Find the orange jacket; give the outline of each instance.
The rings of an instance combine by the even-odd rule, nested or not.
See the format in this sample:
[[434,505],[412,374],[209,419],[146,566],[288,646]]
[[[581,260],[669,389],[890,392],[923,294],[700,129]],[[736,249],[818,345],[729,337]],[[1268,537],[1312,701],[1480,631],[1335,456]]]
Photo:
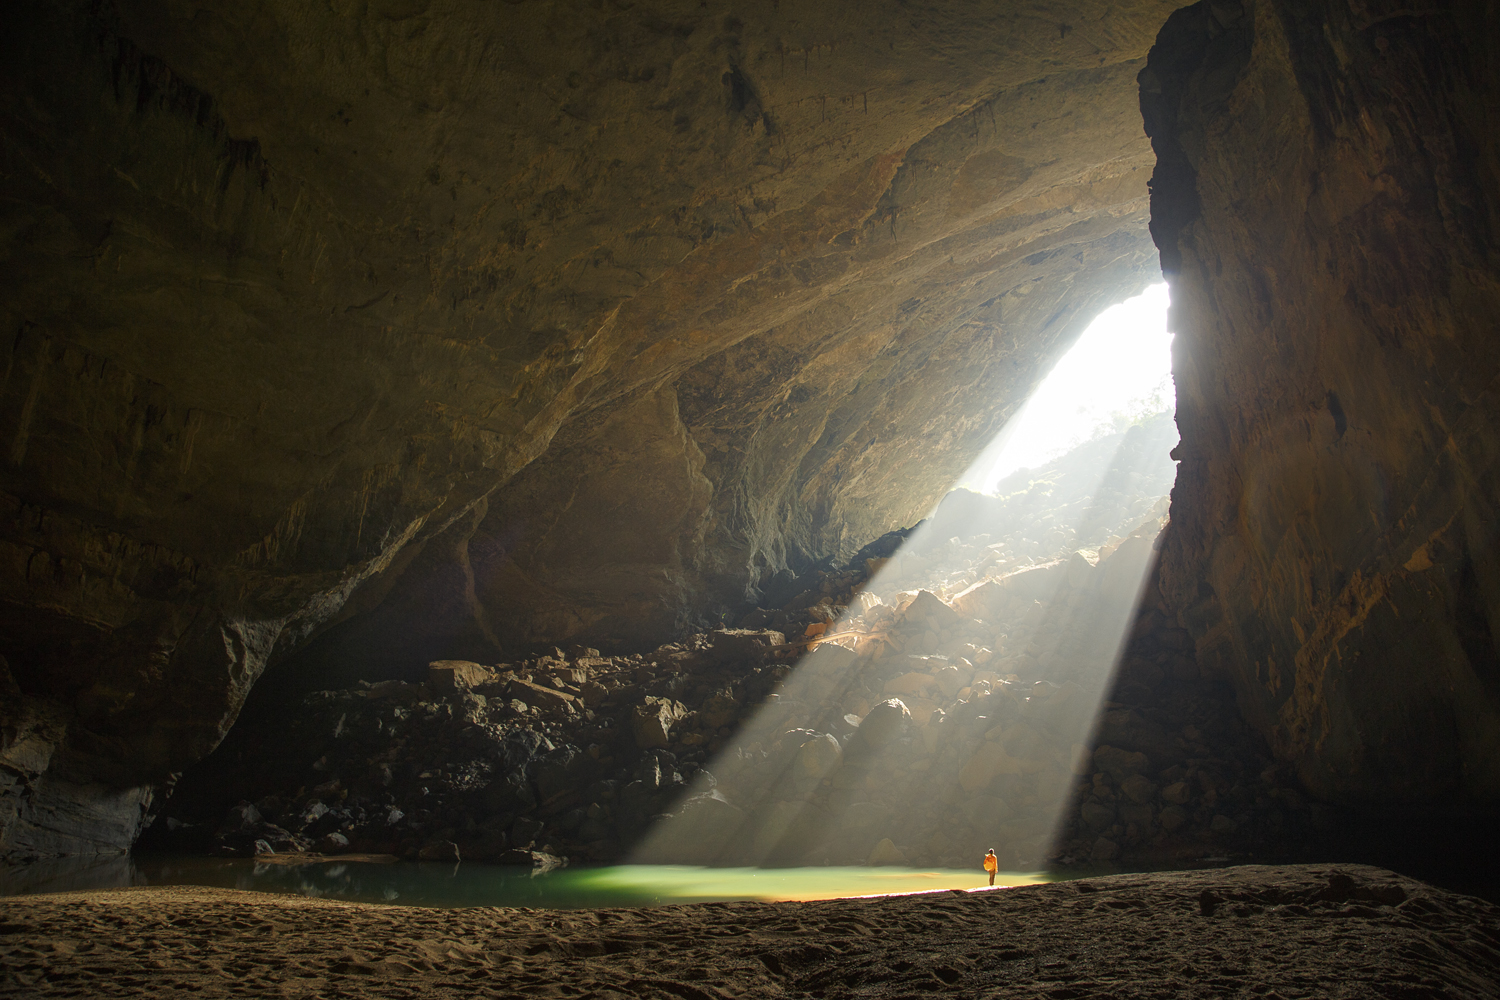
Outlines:
[[998,869],[998,858],[992,854],[987,854],[983,860],[983,867],[986,872],[996,872]]

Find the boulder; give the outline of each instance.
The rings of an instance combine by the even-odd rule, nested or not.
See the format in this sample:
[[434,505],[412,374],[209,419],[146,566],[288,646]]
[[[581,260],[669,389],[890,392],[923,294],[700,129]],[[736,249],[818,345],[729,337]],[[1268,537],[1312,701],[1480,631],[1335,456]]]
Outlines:
[[509,682],[506,688],[506,693],[509,698],[546,710],[568,710],[575,700],[573,695],[549,686],[530,682],[518,679]]
[[940,707],[937,702],[923,697],[908,697],[903,700],[910,715],[911,722],[918,727],[927,727],[934,715],[940,711]]
[[718,663],[745,661],[757,661],[774,652],[776,648],[786,644],[785,634],[777,631],[745,629],[724,629],[709,634],[711,658]]
[[545,812],[547,806],[570,792],[575,792],[587,786],[593,779],[598,766],[597,761],[574,746],[564,745],[549,752],[534,761],[530,772]]
[[997,617],[1011,598],[1010,593],[994,581],[986,580],[975,583],[953,598],[952,606],[958,612],[971,618],[987,620]]
[[1094,830],[1106,830],[1115,822],[1115,812],[1112,807],[1103,803],[1094,801],[1085,801],[1080,808],[1080,817],[1086,826]]
[[1050,601],[1065,581],[1067,572],[1067,563],[1055,561],[1021,569],[999,578],[998,585],[1013,599]]
[[935,678],[925,673],[911,672],[890,679],[885,682],[883,689],[885,694],[900,697],[922,695],[937,685]]
[[901,614],[901,620],[905,623],[921,624],[936,628],[951,628],[963,620],[961,615],[931,592],[924,590],[918,592]]
[[891,698],[872,708],[861,722],[855,736],[865,747],[872,749],[878,748],[897,736],[911,719],[911,714],[902,700],[895,698]]
[[950,665],[939,669],[934,679],[937,687],[944,697],[950,700],[954,699],[967,683],[964,675],[956,665]]
[[669,746],[671,727],[687,714],[687,709],[681,703],[671,699],[653,696],[646,696],[643,703],[633,710],[631,719],[634,738],[637,746],[643,749]]
[[561,866],[565,863],[563,859],[544,852],[522,849],[510,849],[497,854],[494,859],[494,863],[504,865],[529,868],[535,871],[547,871]]
[[1019,775],[1035,768],[1027,768],[1026,762],[1010,755],[1001,743],[987,741],[980,744],[960,770],[958,778],[960,786],[965,792],[974,793],[986,788],[997,775]]
[[1120,782],[1120,789],[1133,803],[1143,804],[1151,802],[1155,797],[1157,790],[1157,786],[1147,778],[1140,774],[1130,774]]
[[493,672],[489,668],[473,662],[458,660],[438,660],[429,663],[427,671],[427,683],[433,691],[443,693],[470,690],[495,680]]
[[867,801],[858,801],[848,806],[839,817],[837,834],[841,840],[856,842],[860,845],[870,843],[873,837],[882,836],[892,817],[890,807],[882,803]]
[[330,832],[325,834],[318,840],[316,848],[319,853],[326,855],[337,855],[347,852],[350,846],[348,838],[340,832]]
[[1186,824],[1189,818],[1188,813],[1179,805],[1167,805],[1158,816],[1158,821],[1162,828],[1168,832],[1174,832]]
[[1094,750],[1093,761],[1095,769],[1108,774],[1119,784],[1132,774],[1139,774],[1146,771],[1150,761],[1144,753],[1127,751],[1110,745],[1101,745]]
[[1090,583],[1093,578],[1093,572],[1099,560],[1098,553],[1086,550],[1080,550],[1072,553],[1064,563],[1063,580],[1068,586],[1075,590],[1081,590]]
[[1121,803],[1118,807],[1118,811],[1121,821],[1136,828],[1137,835],[1143,836],[1148,834],[1152,829],[1154,816],[1154,809],[1150,804],[1138,803],[1128,801]]
[[906,866],[910,863],[906,855],[887,837],[880,840],[870,852],[866,863],[871,866],[896,865]]
[[745,814],[715,789],[688,798],[676,813],[661,821],[653,831],[639,858],[646,863],[708,865],[722,861],[734,847],[735,839],[745,822]]
[[1161,791],[1161,797],[1164,802],[1176,805],[1184,805],[1191,799],[1191,789],[1186,781],[1178,781],[1164,787]]
[[700,719],[705,727],[715,729],[733,725],[739,717],[741,706],[730,694],[720,692],[710,696],[699,711]]
[[794,785],[801,793],[815,788],[841,764],[843,755],[842,748],[837,738],[830,734],[819,734],[803,743],[796,753],[790,775]]
[[402,704],[412,704],[421,700],[422,690],[420,685],[400,680],[388,680],[373,683],[365,693],[366,697],[373,700],[385,700],[392,701]]
[[1093,769],[1092,755],[1087,745],[1082,743],[1072,743],[1070,749],[1070,770],[1072,774],[1079,776],[1091,774]]
[[431,842],[422,847],[418,853],[418,859],[424,861],[431,861],[457,863],[462,860],[458,846],[450,841],[441,840]]
[[1067,681],[1059,687],[1046,691],[1044,695],[1037,688],[1033,689],[1031,704],[1033,718],[1059,735],[1071,739],[1083,736],[1096,708],[1096,700],[1085,693],[1082,687],[1075,681]]

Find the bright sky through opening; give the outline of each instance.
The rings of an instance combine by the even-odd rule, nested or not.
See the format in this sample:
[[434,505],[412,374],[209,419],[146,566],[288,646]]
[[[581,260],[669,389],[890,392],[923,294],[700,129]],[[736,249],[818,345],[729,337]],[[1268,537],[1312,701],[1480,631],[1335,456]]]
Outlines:
[[1121,429],[1140,417],[1172,409],[1174,400],[1171,371],[1172,334],[1167,331],[1168,285],[1152,285],[1143,294],[1106,309],[1088,327],[1065,356],[1056,365],[991,449],[995,454],[976,463],[962,484],[986,493],[994,489],[997,482],[1018,469],[1036,467],[1100,433]]

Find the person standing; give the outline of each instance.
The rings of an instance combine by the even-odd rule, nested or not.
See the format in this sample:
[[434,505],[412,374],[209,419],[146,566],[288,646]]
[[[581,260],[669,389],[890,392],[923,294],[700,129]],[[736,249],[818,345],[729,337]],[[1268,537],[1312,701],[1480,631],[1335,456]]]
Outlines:
[[983,865],[984,869],[988,874],[990,886],[994,886],[996,874],[998,870],[998,860],[992,847],[987,852],[983,860]]

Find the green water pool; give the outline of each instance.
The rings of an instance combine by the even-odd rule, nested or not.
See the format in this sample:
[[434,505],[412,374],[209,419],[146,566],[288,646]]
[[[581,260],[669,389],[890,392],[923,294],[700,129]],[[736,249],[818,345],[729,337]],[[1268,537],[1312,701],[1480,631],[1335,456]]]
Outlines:
[[[803,900],[987,887],[984,872],[889,867],[721,868],[644,865],[566,868],[536,873],[518,868],[481,864],[377,863],[334,860],[295,866],[259,863],[251,859],[220,859],[148,855],[56,860],[0,869],[0,895],[93,890],[130,886],[195,885],[361,902],[438,907],[496,906],[569,909],[616,906],[643,906],[734,900]],[[1043,873],[999,873],[996,886],[1016,886],[1051,881],[1058,877]]]

